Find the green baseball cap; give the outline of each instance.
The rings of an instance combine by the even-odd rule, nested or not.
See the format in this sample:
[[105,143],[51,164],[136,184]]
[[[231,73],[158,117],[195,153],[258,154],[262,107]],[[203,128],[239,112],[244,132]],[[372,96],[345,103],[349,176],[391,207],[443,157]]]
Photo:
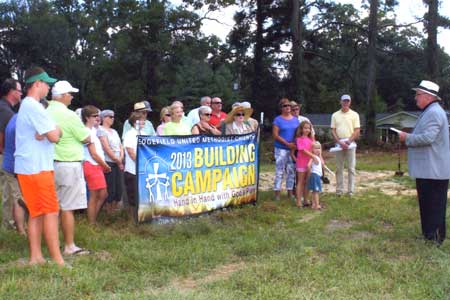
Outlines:
[[37,74],[28,78],[26,81],[27,84],[32,83],[39,80],[51,84],[56,82],[57,80],[57,79],[50,77],[46,72],[42,72],[42,73]]

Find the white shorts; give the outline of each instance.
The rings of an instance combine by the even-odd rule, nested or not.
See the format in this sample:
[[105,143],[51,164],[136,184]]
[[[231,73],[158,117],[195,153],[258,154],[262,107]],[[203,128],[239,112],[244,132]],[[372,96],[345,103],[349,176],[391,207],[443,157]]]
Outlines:
[[58,162],[54,161],[54,172],[55,184],[61,210],[68,211],[87,208],[86,183],[84,179],[82,162]]

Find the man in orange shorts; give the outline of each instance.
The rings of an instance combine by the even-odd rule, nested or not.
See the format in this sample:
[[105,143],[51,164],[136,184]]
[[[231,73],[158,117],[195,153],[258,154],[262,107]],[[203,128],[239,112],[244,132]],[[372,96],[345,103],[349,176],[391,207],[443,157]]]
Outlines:
[[61,131],[50,118],[39,100],[46,97],[49,91],[49,85],[57,80],[51,77],[41,68],[35,67],[26,71],[25,76],[27,95],[23,100],[18,113],[16,127],[16,145],[14,170],[17,176],[22,193],[30,215],[28,226],[28,235],[30,251],[29,264],[38,264],[45,263],[41,248],[41,238],[43,233],[51,258],[59,265],[65,265],[59,246],[58,221],[59,205],[54,184],[53,163],[54,143],[58,142],[61,135]]

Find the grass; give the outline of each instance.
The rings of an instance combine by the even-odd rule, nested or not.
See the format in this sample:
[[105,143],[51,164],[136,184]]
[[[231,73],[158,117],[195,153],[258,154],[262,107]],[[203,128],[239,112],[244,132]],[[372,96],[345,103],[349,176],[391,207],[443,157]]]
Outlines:
[[412,197],[390,197],[373,191],[351,198],[335,198],[331,194],[323,197],[328,206],[325,211],[318,213],[307,210],[297,210],[290,201],[274,202],[272,192],[261,193],[259,204],[221,212],[171,225],[133,225],[122,215],[102,219],[100,227],[92,228],[88,226],[83,215],[77,216],[77,240],[79,244],[93,250],[92,255],[68,259],[74,269],[61,269],[51,264],[35,267],[19,266],[16,261],[27,256],[26,240],[8,231],[2,231],[0,239],[0,299],[151,299],[387,299],[450,299],[450,242],[438,248],[415,238],[419,235],[419,224],[416,200]]
[[[85,215],[77,215],[76,242],[94,252],[90,256],[67,258],[73,269],[59,268],[52,264],[30,267],[17,263],[28,256],[27,241],[13,232],[0,230],[0,299],[62,299],[66,300],[95,299],[312,299],[450,299],[450,242],[446,241],[440,249],[417,238],[420,234],[417,200],[413,197],[403,196],[390,197],[373,189],[350,197],[335,198],[331,193],[322,196],[328,208],[321,212],[297,209],[292,202],[284,199],[280,202],[273,201],[273,192],[261,192],[258,204],[206,215],[177,224],[163,225],[145,224],[137,226],[129,222],[124,214],[100,217],[100,227],[89,227]],[[358,158],[358,164],[361,169],[396,170],[395,155],[369,153]],[[415,183],[408,177],[388,178],[412,189]],[[262,164],[262,170],[273,171],[273,164]]]

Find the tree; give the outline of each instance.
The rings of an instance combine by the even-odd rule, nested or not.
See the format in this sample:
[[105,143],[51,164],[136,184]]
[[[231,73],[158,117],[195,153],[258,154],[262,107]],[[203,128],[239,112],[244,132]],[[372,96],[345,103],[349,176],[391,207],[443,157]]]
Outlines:
[[374,106],[376,90],[375,86],[376,74],[376,45],[378,30],[377,25],[379,4],[379,0],[370,0],[369,26],[368,29],[368,68],[366,100],[366,119],[365,134],[366,140],[370,143],[374,143],[376,139],[375,133],[376,125],[375,115],[375,110]]

